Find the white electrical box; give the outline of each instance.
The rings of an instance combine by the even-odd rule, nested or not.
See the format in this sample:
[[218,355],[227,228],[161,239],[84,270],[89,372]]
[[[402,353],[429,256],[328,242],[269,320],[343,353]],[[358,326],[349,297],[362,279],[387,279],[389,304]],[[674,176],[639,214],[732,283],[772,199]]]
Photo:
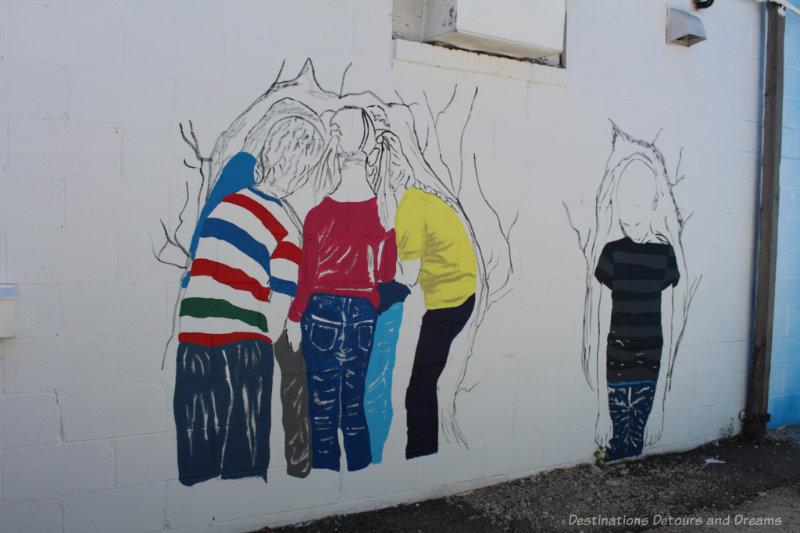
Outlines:
[[458,48],[493,53],[521,58],[534,58],[557,54],[563,52],[566,11],[566,0],[427,0],[424,23],[424,41],[448,44]]
[[16,311],[15,307],[16,301],[16,290],[14,284],[0,284],[0,338],[6,338],[15,336],[15,319]]

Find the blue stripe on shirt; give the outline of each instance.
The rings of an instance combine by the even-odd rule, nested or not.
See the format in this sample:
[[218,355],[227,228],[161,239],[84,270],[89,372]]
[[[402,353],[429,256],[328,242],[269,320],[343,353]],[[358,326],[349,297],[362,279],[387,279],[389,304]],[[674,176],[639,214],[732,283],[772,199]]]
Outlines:
[[276,277],[271,275],[270,262],[270,253],[267,247],[252,237],[249,233],[232,223],[222,219],[208,217],[201,231],[200,237],[212,237],[227,242],[258,263],[269,276],[269,285],[272,291],[285,294],[292,297],[296,295],[297,287],[296,283]]
[[261,265],[268,275],[270,272],[270,253],[266,246],[257,241],[247,232],[234,224],[225,220],[216,218],[208,218],[201,229],[200,236],[202,238],[212,237],[229,243]]
[[250,192],[265,200],[277,203],[280,206],[282,206],[282,202],[277,198],[268,195],[258,190],[254,187],[249,187],[248,190]]
[[293,298],[296,296],[297,288],[297,284],[293,282],[272,276],[270,279],[270,287],[272,291],[285,294]]

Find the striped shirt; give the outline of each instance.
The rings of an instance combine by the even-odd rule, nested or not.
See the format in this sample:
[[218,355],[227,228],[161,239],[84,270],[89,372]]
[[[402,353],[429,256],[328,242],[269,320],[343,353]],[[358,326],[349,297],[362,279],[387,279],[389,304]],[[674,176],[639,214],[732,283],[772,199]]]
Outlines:
[[252,187],[225,196],[201,224],[195,257],[191,265],[189,282],[180,305],[180,330],[179,341],[211,346],[252,339],[263,339],[271,343],[270,331],[282,327],[285,317],[270,316],[272,293],[280,293],[292,299],[296,294],[298,270],[301,255],[298,235],[279,200],[265,195]]
[[608,338],[608,345],[623,350],[660,349],[663,345],[661,310],[661,292],[669,286],[676,286],[680,277],[675,254],[671,245],[667,243],[638,243],[627,237],[606,244],[600,256],[595,272],[595,277],[612,291],[611,323]]

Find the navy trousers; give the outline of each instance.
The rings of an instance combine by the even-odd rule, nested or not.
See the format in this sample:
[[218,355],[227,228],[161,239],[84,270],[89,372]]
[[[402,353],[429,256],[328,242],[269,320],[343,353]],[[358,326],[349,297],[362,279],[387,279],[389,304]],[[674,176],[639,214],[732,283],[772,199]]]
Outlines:
[[608,391],[609,413],[612,421],[613,435],[608,450],[610,461],[639,456],[643,450],[645,429],[653,405],[656,383],[652,381],[624,383],[608,383]]
[[219,476],[232,479],[259,475],[266,480],[269,457],[270,406],[274,360],[272,345],[264,340],[248,340],[212,347],[183,342],[178,347],[175,389],[173,403],[176,428],[179,480],[185,485],[190,485]]
[[438,452],[438,407],[437,384],[446,364],[452,342],[466,324],[474,308],[475,298],[473,294],[461,305],[451,308],[429,310],[423,315],[420,334],[416,349],[412,372],[406,394],[405,404],[407,412],[407,438],[406,459],[432,454]]

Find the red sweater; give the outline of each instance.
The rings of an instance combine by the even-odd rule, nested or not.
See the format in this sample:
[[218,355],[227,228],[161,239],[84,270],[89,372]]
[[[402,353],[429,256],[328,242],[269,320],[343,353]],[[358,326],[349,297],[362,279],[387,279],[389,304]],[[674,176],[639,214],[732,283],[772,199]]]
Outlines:
[[297,293],[289,313],[289,320],[299,321],[312,294],[320,293],[367,298],[377,308],[380,301],[377,284],[394,280],[397,258],[397,253],[394,229],[388,231],[381,225],[378,215],[377,202],[375,198],[359,202],[339,202],[327,197],[309,212],[304,221],[302,255],[299,269]]

